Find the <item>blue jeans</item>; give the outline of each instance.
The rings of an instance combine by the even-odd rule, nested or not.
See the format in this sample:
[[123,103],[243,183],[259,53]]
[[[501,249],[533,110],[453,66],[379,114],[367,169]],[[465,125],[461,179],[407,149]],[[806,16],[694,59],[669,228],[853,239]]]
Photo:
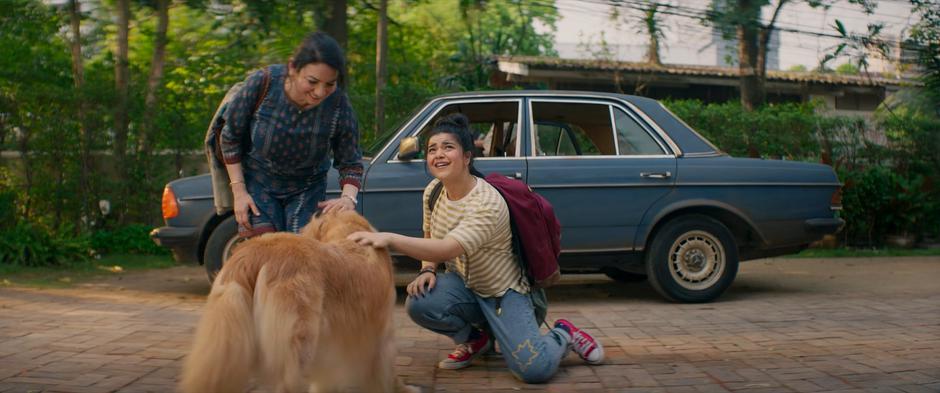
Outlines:
[[[510,290],[500,298],[483,298],[467,288],[459,274],[449,272],[437,274],[436,286],[423,297],[408,297],[405,307],[412,320],[420,326],[452,338],[457,343],[466,343],[471,330],[487,325],[495,337],[507,365],[514,376],[527,383],[539,383],[548,381],[555,373],[562,359],[568,352],[568,334],[559,328],[555,328],[542,335],[537,324],[529,296]],[[497,312],[497,306],[502,310]]]
[[306,187],[294,187],[281,191],[271,188],[271,184],[276,184],[263,175],[246,171],[244,176],[247,190],[261,214],[256,216],[249,210],[249,218],[252,228],[250,232],[239,226],[239,234],[243,237],[249,237],[276,231],[280,232],[287,231],[297,233],[309,222],[318,209],[318,203],[324,200],[325,196],[326,182],[325,178],[314,182]]

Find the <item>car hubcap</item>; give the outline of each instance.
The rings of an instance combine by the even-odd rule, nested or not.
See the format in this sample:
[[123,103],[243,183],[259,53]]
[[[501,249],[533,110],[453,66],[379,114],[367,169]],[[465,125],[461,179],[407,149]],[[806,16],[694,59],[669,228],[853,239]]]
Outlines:
[[725,254],[722,244],[710,233],[696,230],[688,232],[677,238],[670,248],[669,261],[670,273],[678,284],[685,288],[692,290],[702,290],[712,286],[721,276],[725,267]]

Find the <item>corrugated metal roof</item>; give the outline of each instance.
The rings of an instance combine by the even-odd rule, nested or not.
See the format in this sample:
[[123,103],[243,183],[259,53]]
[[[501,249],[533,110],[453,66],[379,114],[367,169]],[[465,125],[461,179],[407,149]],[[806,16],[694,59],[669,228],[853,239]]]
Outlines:
[[[522,64],[528,67],[537,69],[585,71],[625,71],[637,73],[728,78],[738,78],[740,74],[738,68],[713,66],[665,64],[660,66],[647,63],[633,62],[577,59],[567,59],[547,57],[525,56],[500,56],[495,58],[498,62]],[[917,86],[921,84],[917,81],[904,79],[887,78],[881,75],[846,75],[831,73],[827,73],[767,70],[767,81],[783,81],[797,83],[840,85],[871,86]]]

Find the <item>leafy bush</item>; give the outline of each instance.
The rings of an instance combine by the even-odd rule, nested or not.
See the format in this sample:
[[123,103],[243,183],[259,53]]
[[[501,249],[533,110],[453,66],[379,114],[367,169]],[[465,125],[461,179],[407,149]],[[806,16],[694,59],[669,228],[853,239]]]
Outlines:
[[[935,116],[924,111],[903,107],[880,111],[875,121],[852,117],[828,116],[817,112],[821,103],[767,105],[753,112],[747,112],[737,103],[707,104],[693,100],[663,102],[667,107],[722,150],[734,156],[754,156],[820,162],[833,166],[844,184],[842,217],[848,222],[841,235],[847,245],[880,246],[888,234],[905,234],[940,236],[940,155],[940,123]],[[883,131],[888,143],[877,144],[866,137],[875,127]]]
[[0,232],[0,263],[9,265],[28,266],[63,266],[87,260],[90,255],[89,243],[86,238],[54,233],[24,222],[19,222],[11,227]]
[[931,216],[935,203],[930,194],[923,191],[925,178],[918,174],[901,173],[885,167],[872,167],[864,170],[840,171],[840,179],[844,182],[843,195],[843,209],[842,216],[846,221],[846,227],[842,233],[850,245],[869,246],[880,246],[885,236],[891,234],[916,234],[924,231],[931,221]]
[[168,254],[168,250],[155,244],[150,238],[149,234],[153,227],[147,225],[137,224],[132,224],[123,227],[111,230],[101,230],[94,232],[91,236],[91,246],[100,254],[118,253],[125,254],[139,254],[162,255]]
[[819,146],[815,134],[821,126],[830,124],[819,121],[822,117],[814,112],[819,103],[767,105],[754,112],[745,111],[738,102],[733,102],[706,104],[696,100],[664,101],[669,109],[725,152],[738,157],[756,156],[773,158],[802,159],[818,157]]

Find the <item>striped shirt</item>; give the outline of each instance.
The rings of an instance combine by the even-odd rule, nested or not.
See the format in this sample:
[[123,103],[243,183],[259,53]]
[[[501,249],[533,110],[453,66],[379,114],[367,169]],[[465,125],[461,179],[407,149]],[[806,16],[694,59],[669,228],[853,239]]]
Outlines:
[[476,178],[476,184],[468,194],[459,200],[453,201],[448,198],[446,188],[442,190],[431,213],[427,207],[431,192],[439,180],[434,178],[426,188],[423,197],[423,229],[432,239],[454,238],[463,248],[465,253],[444,263],[448,271],[455,272],[463,278],[468,288],[483,297],[501,297],[509,288],[523,294],[530,292],[512,249],[510,219],[507,205],[497,190],[483,179]]

